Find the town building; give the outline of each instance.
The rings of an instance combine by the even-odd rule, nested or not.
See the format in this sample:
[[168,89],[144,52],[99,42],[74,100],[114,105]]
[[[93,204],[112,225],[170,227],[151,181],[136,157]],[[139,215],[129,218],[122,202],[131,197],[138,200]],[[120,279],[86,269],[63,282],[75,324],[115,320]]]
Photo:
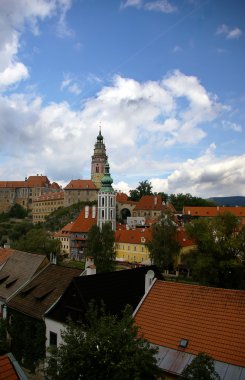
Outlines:
[[49,215],[56,210],[60,208],[64,207],[64,191],[60,191],[58,192],[49,192],[41,195],[33,200],[32,218],[34,224],[41,223],[45,222],[46,219],[48,215]]
[[78,179],[76,180],[71,180],[68,184],[64,189],[64,206],[67,207],[79,202],[92,202],[97,201],[98,191],[98,189],[92,180],[84,180]]
[[147,246],[147,242],[151,239],[151,230],[146,228],[122,229],[119,228],[115,233],[115,244],[116,260],[119,261],[148,265],[150,264],[149,251]]
[[242,223],[245,224],[245,207],[241,206],[222,206],[206,207],[184,206],[183,211],[183,220],[188,222],[189,221],[196,218],[211,218],[216,217],[225,213],[230,213],[241,219]]
[[143,298],[134,314],[135,323],[139,328],[139,333],[153,345],[158,348],[157,359],[159,365],[167,379],[179,379],[184,368],[200,353],[205,353],[213,358],[215,363],[215,369],[222,380],[244,379],[245,375],[245,291],[209,287],[173,282],[153,280],[151,288]]
[[98,221],[97,223],[101,230],[103,224],[110,222],[112,230],[116,231],[116,194],[112,186],[113,181],[110,174],[110,169],[108,161],[105,165],[105,169],[104,175],[101,180],[101,187],[98,194]]
[[94,146],[94,154],[92,155],[91,168],[91,179],[94,183],[97,188],[101,188],[101,179],[103,178],[105,170],[105,165],[108,159],[107,155],[106,154],[106,149],[103,136],[101,134],[101,127],[96,142]]
[[60,248],[61,246],[60,252],[63,257],[66,258],[70,256],[70,231],[73,224],[73,222],[70,222],[57,232],[56,231],[53,235],[53,238],[55,238],[59,240],[60,242]]
[[36,174],[36,176],[30,176],[23,181],[0,181],[0,212],[8,212],[13,205],[18,204],[27,210],[32,210],[33,206],[33,201],[38,197],[47,192],[53,191],[60,191],[60,186],[56,183],[50,183],[49,179],[45,176]]
[[136,204],[133,211],[133,217],[144,217],[147,219],[151,220],[155,220],[162,216],[165,213],[172,213],[176,212],[174,208],[171,204],[167,204],[167,205],[162,201],[162,197],[159,195],[146,195],[141,197],[141,198]]

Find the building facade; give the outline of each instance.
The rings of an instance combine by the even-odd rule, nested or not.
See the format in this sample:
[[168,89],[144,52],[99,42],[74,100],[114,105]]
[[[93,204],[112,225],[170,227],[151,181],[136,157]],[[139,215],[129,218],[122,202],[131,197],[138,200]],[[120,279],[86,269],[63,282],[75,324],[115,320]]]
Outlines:
[[33,200],[33,205],[32,214],[33,222],[34,224],[41,223],[45,222],[46,218],[46,217],[59,208],[60,208],[64,207],[64,191],[59,191],[61,192],[49,192],[42,195]]
[[34,176],[30,176],[23,181],[0,181],[0,212],[8,212],[13,205],[18,204],[27,210],[32,210],[33,206],[33,200],[45,193],[49,192],[53,192],[60,191],[59,185],[55,182],[51,184],[47,176],[39,175]]
[[106,149],[103,136],[101,135],[101,131],[100,129],[96,142],[94,146],[94,153],[92,157],[91,166],[91,179],[94,183],[97,188],[101,188],[101,179],[103,178],[105,169],[105,165],[107,161],[108,158],[106,154]]

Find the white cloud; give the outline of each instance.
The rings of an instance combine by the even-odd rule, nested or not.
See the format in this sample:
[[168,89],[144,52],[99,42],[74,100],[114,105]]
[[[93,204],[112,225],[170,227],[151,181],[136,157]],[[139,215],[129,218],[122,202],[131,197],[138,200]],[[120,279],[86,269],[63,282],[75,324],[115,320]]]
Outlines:
[[[215,97],[207,92],[196,77],[189,77],[178,71],[169,74],[160,81],[149,81],[141,83],[133,79],[116,76],[111,84],[101,89],[95,97],[85,100],[80,111],[73,111],[67,102],[54,103],[44,106],[40,97],[20,94],[0,97],[0,117],[2,121],[0,128],[1,139],[5,142],[0,146],[1,156],[4,160],[4,164],[0,165],[0,177],[4,179],[19,179],[34,173],[44,173],[54,180],[64,182],[74,178],[90,178],[90,160],[100,120],[102,124],[102,134],[104,135],[112,173],[118,189],[126,191],[127,187],[123,182],[131,186],[141,180],[142,176],[146,179],[161,176],[165,173],[176,169],[176,160],[167,157],[169,147],[175,147],[177,152],[179,148],[183,149],[197,144],[205,135],[205,131],[202,126],[205,122],[214,120],[222,109]],[[158,189],[162,186],[164,192],[178,177],[176,170],[173,176],[166,180],[154,180],[154,186]],[[68,74],[64,79],[61,87],[68,89],[73,83]]]
[[21,45],[21,35],[27,25],[35,35],[39,34],[38,24],[39,20],[43,20],[46,18],[60,14],[59,21],[64,27],[65,19],[65,15],[71,4],[71,0],[1,0],[0,25],[1,30],[0,39],[0,89],[5,90],[9,86],[19,82],[28,78],[29,74],[28,69],[24,63],[19,61],[18,52]]
[[242,127],[241,125],[234,122],[231,122],[226,120],[222,120],[222,125],[225,130],[232,130],[236,132],[242,132]]
[[238,39],[240,38],[242,34],[242,30],[240,28],[236,27],[232,28],[225,24],[221,24],[217,29],[216,34],[218,35],[222,35],[226,37],[226,39]]
[[65,88],[69,92],[76,95],[80,95],[82,91],[81,86],[76,82],[76,78],[73,78],[71,74],[64,74],[64,78],[60,86],[60,89],[63,91]]
[[173,48],[172,52],[175,53],[181,52],[183,49],[178,45],[177,45]]
[[125,0],[127,1],[121,3],[121,9],[129,7],[134,7],[140,9],[144,9],[150,11],[157,11],[165,13],[171,13],[176,11],[177,7],[172,4],[167,0],[153,0],[149,1],[137,0]]

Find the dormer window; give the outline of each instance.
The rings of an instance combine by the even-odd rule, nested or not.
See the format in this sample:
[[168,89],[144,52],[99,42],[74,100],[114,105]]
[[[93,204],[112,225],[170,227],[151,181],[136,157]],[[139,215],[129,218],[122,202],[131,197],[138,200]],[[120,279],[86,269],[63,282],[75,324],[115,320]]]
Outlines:
[[187,348],[189,341],[186,339],[182,338],[179,343],[179,347],[183,348]]

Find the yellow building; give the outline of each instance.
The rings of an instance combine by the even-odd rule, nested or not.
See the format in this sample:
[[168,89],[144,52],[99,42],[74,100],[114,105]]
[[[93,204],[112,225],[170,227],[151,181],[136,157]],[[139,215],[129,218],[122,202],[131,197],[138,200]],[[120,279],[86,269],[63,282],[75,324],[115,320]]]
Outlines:
[[129,229],[117,230],[115,233],[115,242],[116,260],[119,261],[135,262],[143,264],[150,264],[149,253],[148,248],[146,244],[151,238],[151,233],[150,229],[138,228],[140,229]]
[[73,225],[73,222],[70,222],[59,231],[54,233],[53,237],[59,240],[61,245],[61,254],[65,257],[69,257],[70,255],[70,231]]
[[33,207],[32,211],[33,223],[36,224],[41,222],[41,223],[45,222],[47,216],[51,214],[51,213],[59,208],[64,207],[64,191],[59,191],[61,192],[52,192],[46,193],[36,198],[33,202]]

